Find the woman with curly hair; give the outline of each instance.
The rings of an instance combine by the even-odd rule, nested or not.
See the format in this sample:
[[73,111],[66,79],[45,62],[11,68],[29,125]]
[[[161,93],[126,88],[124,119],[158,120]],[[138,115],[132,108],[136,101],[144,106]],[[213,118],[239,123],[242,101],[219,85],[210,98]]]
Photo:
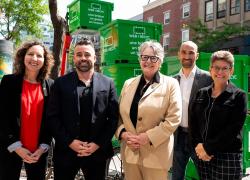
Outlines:
[[18,180],[23,163],[23,161],[28,179],[33,180],[40,180],[45,179],[45,175],[47,152],[51,139],[51,138],[47,132],[47,126],[45,122],[48,98],[53,80],[48,78],[49,75],[54,62],[53,55],[46,49],[44,45],[37,41],[27,41],[17,50],[14,61],[14,73],[3,77],[0,86],[0,152],[0,179],[9,180]]

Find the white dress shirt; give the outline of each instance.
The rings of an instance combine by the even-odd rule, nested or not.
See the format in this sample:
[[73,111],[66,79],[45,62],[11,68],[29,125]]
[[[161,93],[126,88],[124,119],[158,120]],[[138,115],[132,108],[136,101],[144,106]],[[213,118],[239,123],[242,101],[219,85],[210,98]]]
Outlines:
[[188,127],[188,109],[190,96],[193,83],[195,75],[196,70],[196,66],[194,66],[194,67],[188,76],[187,78],[183,73],[182,68],[179,73],[180,77],[180,85],[182,100],[182,119],[180,125],[182,127]]

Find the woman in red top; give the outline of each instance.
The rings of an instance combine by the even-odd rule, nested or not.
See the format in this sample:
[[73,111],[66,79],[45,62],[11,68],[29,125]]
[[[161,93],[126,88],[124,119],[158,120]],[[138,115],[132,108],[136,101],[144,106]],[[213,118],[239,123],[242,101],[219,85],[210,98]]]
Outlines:
[[0,147],[0,179],[7,180],[18,180],[20,176],[20,172],[24,161],[24,163],[28,179],[33,180],[41,180],[45,179],[45,173],[47,153],[51,139],[50,135],[48,133],[45,118],[47,103],[51,85],[53,84],[53,80],[49,79],[48,76],[54,61],[53,57],[45,47],[37,41],[30,41],[25,43],[16,51],[14,66],[14,74],[6,75],[3,77],[0,85]]

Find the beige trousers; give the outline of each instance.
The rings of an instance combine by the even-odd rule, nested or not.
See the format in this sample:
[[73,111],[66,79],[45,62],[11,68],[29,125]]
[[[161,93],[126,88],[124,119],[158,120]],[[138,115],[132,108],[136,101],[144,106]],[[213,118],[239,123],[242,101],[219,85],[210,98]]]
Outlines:
[[140,165],[133,164],[129,164],[125,162],[123,162],[123,164],[125,175],[125,180],[168,180],[168,174],[167,170],[165,170],[150,168],[144,167]]

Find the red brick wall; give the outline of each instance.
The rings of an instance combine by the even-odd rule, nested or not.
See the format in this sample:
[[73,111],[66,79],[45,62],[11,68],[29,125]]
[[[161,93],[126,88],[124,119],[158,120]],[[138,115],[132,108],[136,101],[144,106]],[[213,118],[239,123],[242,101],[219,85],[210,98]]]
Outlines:
[[[173,0],[171,1],[166,3],[152,9],[143,12],[143,21],[147,21],[148,17],[153,16],[153,21],[155,22],[162,23],[163,25],[163,34],[168,33],[170,33],[170,43],[169,48],[178,48],[180,41],[181,43],[182,34],[181,30],[183,26],[183,24],[188,24],[192,21],[198,18],[198,7],[199,5],[198,0]],[[182,19],[182,5],[189,2],[190,2],[190,16],[187,18]],[[170,23],[164,25],[164,12],[169,11],[170,9]],[[191,39],[191,33],[190,31],[190,41]]]

